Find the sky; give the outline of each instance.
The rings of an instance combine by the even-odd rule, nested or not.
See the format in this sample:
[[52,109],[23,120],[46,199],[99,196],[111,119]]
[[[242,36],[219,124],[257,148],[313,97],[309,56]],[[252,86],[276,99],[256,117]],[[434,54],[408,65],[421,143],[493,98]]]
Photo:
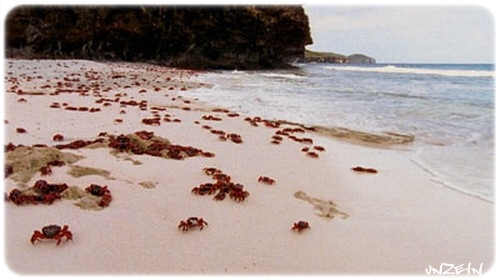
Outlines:
[[305,48],[316,51],[334,52],[346,55],[361,53],[375,58],[380,63],[495,63],[494,51],[495,37],[495,12],[483,6],[461,5],[426,5],[414,6],[377,5],[373,6],[361,5],[305,5],[304,8],[309,18],[311,33],[314,43]]

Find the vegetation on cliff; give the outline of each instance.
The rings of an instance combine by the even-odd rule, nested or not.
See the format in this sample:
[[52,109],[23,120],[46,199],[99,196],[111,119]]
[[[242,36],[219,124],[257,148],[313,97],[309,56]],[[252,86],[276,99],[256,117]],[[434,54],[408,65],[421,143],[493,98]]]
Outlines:
[[347,61],[347,57],[345,55],[339,54],[332,52],[319,52],[307,50],[305,50],[304,57],[299,59],[300,62],[316,62],[337,63],[344,63]]
[[268,68],[284,66],[284,62],[303,56],[305,45],[312,43],[307,16],[301,6],[215,6],[209,7],[185,6],[21,6],[9,12],[6,22],[6,56],[18,58],[52,58],[136,61],[152,61],[180,67],[195,68],[250,69]]

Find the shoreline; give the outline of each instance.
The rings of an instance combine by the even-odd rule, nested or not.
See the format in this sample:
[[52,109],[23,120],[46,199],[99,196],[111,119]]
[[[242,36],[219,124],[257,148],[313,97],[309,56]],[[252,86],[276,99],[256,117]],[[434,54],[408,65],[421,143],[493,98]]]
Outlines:
[[436,173],[430,169],[424,166],[424,164],[419,163],[417,159],[412,158],[411,161],[417,166],[427,173],[431,176],[431,180],[438,184],[440,187],[448,189],[459,193],[463,195],[477,199],[483,201],[487,203],[495,204],[495,202],[494,198],[488,198],[479,194],[471,192],[455,186],[451,183],[442,181],[438,179]]
[[[399,80],[390,80],[398,75],[391,73],[382,74],[363,72],[333,71],[326,66],[303,64],[300,73],[293,71],[263,72],[221,72],[220,75],[208,73],[199,77],[201,81],[206,81],[214,84],[213,90],[199,89],[189,93],[203,101],[223,106],[249,114],[255,113],[270,119],[290,120],[308,125],[321,125],[342,131],[342,127],[369,134],[382,135],[386,132],[394,132],[415,137],[413,144],[402,148],[413,148],[416,152],[415,158],[436,174],[439,181],[449,182],[454,186],[480,195],[490,200],[494,200],[494,164],[493,112],[491,108],[492,85],[491,77],[461,77],[458,72],[455,76],[444,76],[433,78],[428,75],[419,75],[412,73],[403,74]],[[467,88],[474,88],[475,80],[484,90],[484,94],[471,96],[467,94]],[[449,87],[454,88],[454,81],[460,81],[460,86],[452,93],[448,94],[443,90]],[[446,67],[421,65],[424,69],[442,71]],[[422,80],[409,92],[405,84]],[[436,102],[435,95],[447,100],[446,105]],[[456,68],[463,72],[470,71],[472,67],[461,66]],[[492,75],[492,69],[483,69]],[[470,103],[462,102],[471,98]],[[438,86],[435,91],[429,88]]]
[[[70,165],[54,168],[51,176],[34,175],[27,184],[31,186],[38,179],[61,182],[82,188],[92,183],[108,186],[114,199],[109,206],[98,211],[80,209],[73,205],[75,201],[64,199],[51,205],[35,205],[17,206],[6,202],[6,259],[10,269],[23,274],[143,274],[304,274],[424,274],[429,265],[439,267],[440,263],[467,263],[481,261],[485,272],[494,262],[494,205],[439,186],[430,175],[413,162],[409,151],[360,146],[309,131],[291,133],[295,138],[281,135],[280,144],[270,144],[278,130],[300,128],[290,123],[268,128],[262,121],[255,126],[236,112],[210,109],[184,96],[183,91],[198,86],[188,80],[195,72],[178,69],[119,63],[100,63],[84,61],[49,61],[53,72],[31,74],[42,76],[38,81],[23,81],[24,91],[37,93],[41,86],[48,84],[54,92],[56,81],[42,75],[57,77],[60,70],[60,81],[73,84],[64,89],[77,89],[86,80],[104,84],[97,90],[90,88],[76,99],[73,93],[33,95],[6,94],[6,141],[30,146],[37,143],[58,144],[50,138],[57,132],[65,136],[64,143],[81,139],[92,140],[102,131],[116,135],[145,130],[166,138],[173,144],[195,147],[216,154],[213,158],[198,156],[177,160],[144,155],[111,155],[108,148],[62,150],[86,157],[72,164],[109,171],[108,178],[96,174],[78,177],[68,174]],[[240,203],[228,197],[221,201],[191,193],[192,188],[212,180],[201,171],[207,167],[218,167],[251,194]],[[29,235],[44,224],[67,223],[75,238],[57,247],[51,242],[29,243]],[[40,72],[36,61],[18,61],[6,60],[6,76],[28,79],[20,73]],[[191,216],[203,217],[208,223],[206,229],[183,233],[177,229],[178,222]],[[241,136],[242,142],[223,141],[203,126]],[[307,220],[312,228],[299,234],[290,229],[297,220]],[[350,169],[355,166],[375,168],[378,174],[357,173]],[[8,65],[26,63],[18,74],[9,74]],[[99,108],[98,112],[66,110],[67,106]],[[271,186],[258,182],[259,176],[269,176],[277,182]],[[160,115],[159,125],[147,125],[140,120],[156,118]],[[316,210],[326,208],[333,217],[318,216]],[[143,107],[123,104],[132,100],[148,103]],[[4,182],[8,191],[17,184],[8,177]],[[301,150],[306,147],[318,155],[315,159]],[[26,129],[28,133],[15,133],[18,126]],[[306,193],[303,200],[294,195],[298,192]],[[74,73],[95,73],[84,78]],[[313,139],[313,144],[303,143],[305,138]],[[325,151],[313,150],[314,146],[324,147]],[[50,108],[57,101],[61,108]]]

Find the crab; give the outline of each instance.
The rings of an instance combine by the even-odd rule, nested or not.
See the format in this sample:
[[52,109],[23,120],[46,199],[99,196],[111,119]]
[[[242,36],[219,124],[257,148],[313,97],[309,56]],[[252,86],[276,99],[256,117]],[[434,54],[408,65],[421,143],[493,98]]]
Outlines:
[[231,177],[229,175],[222,173],[217,173],[213,175],[212,178],[218,182],[220,184],[226,184],[231,182]]
[[30,202],[30,197],[26,195],[23,194],[19,189],[15,188],[10,191],[10,192],[7,196],[7,200],[19,205]]
[[64,140],[64,136],[61,134],[55,134],[52,139],[54,140],[52,141],[62,141]]
[[105,207],[109,206],[110,202],[112,201],[112,197],[111,193],[108,189],[107,186],[102,187],[99,185],[95,184],[91,184],[84,190],[94,196],[102,197],[98,204],[101,207]]
[[203,171],[206,175],[211,176],[213,175],[222,173],[219,169],[212,167],[205,167],[207,168],[203,168]]
[[224,200],[226,196],[226,192],[222,190],[218,192],[217,195],[215,195],[213,199],[216,200]]
[[50,197],[46,200],[44,196],[40,195],[27,195],[23,193],[23,192],[16,188],[15,188],[10,191],[10,192],[7,197],[7,201],[10,201],[17,205],[30,204],[35,204],[47,202],[49,204],[51,204],[54,200],[58,198],[59,197]]
[[321,152],[325,151],[325,148],[321,146],[314,146],[313,149]]
[[279,141],[282,141],[283,139],[284,138],[278,135],[274,135],[273,134],[272,139]]
[[42,176],[49,175],[53,174],[52,173],[52,170],[50,166],[51,165],[48,165],[41,167],[39,170]]
[[109,206],[109,205],[112,200],[112,196],[109,194],[104,194],[98,204],[98,206],[102,207],[106,207]]
[[258,182],[261,182],[269,185],[273,185],[275,182],[275,180],[271,178],[265,176],[261,176],[258,178]]
[[44,180],[37,180],[34,185],[33,188],[36,192],[46,195],[57,193],[59,194],[68,188],[67,184],[51,184]]
[[311,157],[312,158],[318,158],[319,156],[317,153],[313,152],[307,152],[307,156]]
[[87,192],[93,195],[98,196],[103,196],[106,194],[110,194],[110,192],[107,187],[107,186],[102,187],[99,185],[95,184],[91,184],[84,190]]
[[301,220],[301,221],[296,222],[291,229],[292,230],[297,230],[299,234],[302,230],[309,229],[310,229],[309,223]]
[[61,193],[69,187],[65,184],[50,184],[43,180],[39,180],[35,182],[34,186],[29,189],[34,192],[24,192],[16,188],[12,189],[8,196],[9,200],[17,205],[30,204],[40,204],[38,203],[47,204],[51,204],[57,199],[61,199]]
[[71,240],[72,240],[72,232],[68,230],[68,225],[64,225],[61,229],[61,226],[57,225],[47,225],[49,226],[44,226],[41,231],[37,230],[34,231],[32,236],[30,240],[33,245],[35,241],[45,239],[50,239],[57,240],[56,246],[57,245],[58,246],[65,236],[66,240],[66,241]]
[[215,190],[213,184],[209,183],[204,183],[206,184],[202,184],[198,187],[194,187],[191,192],[194,194],[198,195],[213,194]]
[[201,231],[204,227],[204,226],[208,226],[208,223],[203,220],[203,218],[193,217],[191,217],[186,220],[184,221],[185,220],[180,221],[179,225],[178,226],[179,229],[185,232],[198,226]]
[[352,168],[351,168],[353,171],[362,172],[370,173],[375,174],[379,172],[375,169],[373,168],[366,168],[359,166],[357,166]]
[[244,190],[244,186],[242,184],[236,183],[231,182],[231,177],[220,170],[214,167],[207,167],[203,168],[203,172],[207,175],[212,177],[212,179],[217,180],[213,183],[208,183],[202,184],[198,187],[195,187],[190,191],[194,194],[199,195],[203,195],[207,194],[211,195],[215,194],[213,199],[217,201],[224,200],[228,194],[230,198],[231,198],[237,202],[240,202],[250,195],[248,192]]
[[227,134],[227,139],[228,139],[237,144],[240,144],[244,141],[241,139],[241,135],[240,135],[233,133],[229,133],[231,134]]
[[234,188],[230,190],[229,195],[231,198],[238,202],[244,201],[246,197],[250,196],[249,195],[249,193],[241,188],[242,189],[236,188]]
[[313,140],[310,138],[303,138],[299,140],[299,142],[307,144],[311,144],[311,145],[313,144]]

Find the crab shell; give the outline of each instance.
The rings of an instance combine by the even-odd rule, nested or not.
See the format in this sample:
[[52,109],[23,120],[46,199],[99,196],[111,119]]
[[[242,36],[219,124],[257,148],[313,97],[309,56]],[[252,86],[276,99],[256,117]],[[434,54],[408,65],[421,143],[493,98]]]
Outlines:
[[199,223],[199,221],[197,217],[191,217],[186,220],[187,224],[190,224],[188,225],[193,227],[198,225]]
[[50,225],[42,228],[42,232],[45,237],[50,238],[51,238],[57,235],[61,230],[61,226],[57,225]]

